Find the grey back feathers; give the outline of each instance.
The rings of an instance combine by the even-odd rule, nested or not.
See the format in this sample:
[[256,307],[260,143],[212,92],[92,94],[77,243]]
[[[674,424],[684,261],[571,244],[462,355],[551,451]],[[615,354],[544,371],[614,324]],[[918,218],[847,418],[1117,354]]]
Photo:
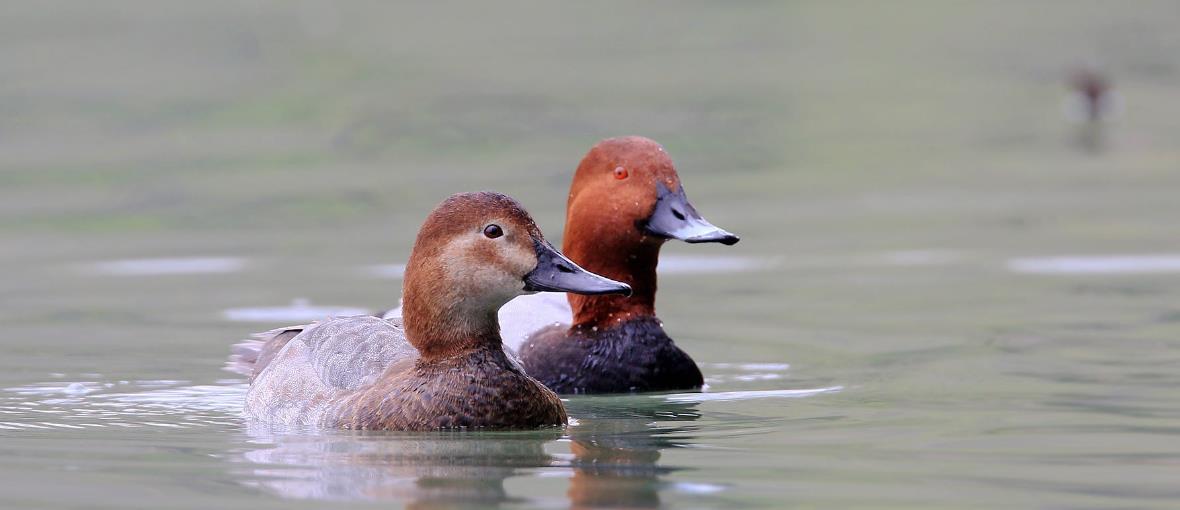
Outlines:
[[[274,424],[301,425],[334,425],[333,401],[370,386],[395,365],[406,366],[418,359],[418,353],[405,338],[400,322],[368,316],[357,316],[329,319],[304,327],[303,331],[288,341],[256,375],[246,397],[245,416]],[[270,338],[260,338],[263,344],[274,340],[295,328],[284,328],[270,332]]]
[[406,339],[400,321],[390,321],[370,316],[335,318],[321,322],[306,330],[295,338],[308,347],[312,365],[321,380],[329,386],[346,390],[354,390],[371,384],[388,369],[394,361],[417,357],[418,353]]

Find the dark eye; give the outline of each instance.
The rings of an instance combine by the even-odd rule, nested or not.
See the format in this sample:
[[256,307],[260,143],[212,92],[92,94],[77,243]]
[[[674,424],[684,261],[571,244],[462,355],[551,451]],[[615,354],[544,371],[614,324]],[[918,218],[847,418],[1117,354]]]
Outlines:
[[501,227],[495,224],[488,224],[483,231],[484,235],[489,238],[493,239],[501,237],[503,235],[503,231]]
[[623,166],[619,166],[614,169],[614,174],[615,178],[620,180],[628,178],[628,171]]

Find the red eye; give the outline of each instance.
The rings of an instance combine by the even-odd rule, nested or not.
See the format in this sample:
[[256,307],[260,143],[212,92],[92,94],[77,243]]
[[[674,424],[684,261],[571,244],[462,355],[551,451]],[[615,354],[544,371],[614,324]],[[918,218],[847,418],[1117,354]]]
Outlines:
[[615,178],[620,180],[628,178],[628,171],[624,167],[620,166],[614,169],[614,174]]

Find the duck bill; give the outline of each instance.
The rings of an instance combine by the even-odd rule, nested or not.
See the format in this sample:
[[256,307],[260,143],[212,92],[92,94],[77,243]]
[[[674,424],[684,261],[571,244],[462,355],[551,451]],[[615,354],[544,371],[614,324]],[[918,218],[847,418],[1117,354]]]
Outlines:
[[687,198],[682,185],[674,193],[664,183],[660,182],[657,189],[658,196],[655,208],[643,226],[648,233],[666,238],[682,240],[688,243],[703,243],[716,242],[726,245],[736,244],[741,238],[712,224],[699,215]]
[[632,288],[625,283],[615,281],[587,271],[571,261],[545,241],[534,239],[537,259],[537,266],[524,277],[524,290],[531,292],[568,292],[587,295],[618,294],[630,295]]

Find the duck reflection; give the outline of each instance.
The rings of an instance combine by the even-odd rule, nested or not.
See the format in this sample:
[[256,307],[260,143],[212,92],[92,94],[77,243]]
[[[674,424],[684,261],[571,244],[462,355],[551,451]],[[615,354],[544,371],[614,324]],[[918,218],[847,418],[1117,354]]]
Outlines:
[[[569,429],[573,473],[567,494],[572,508],[612,507],[617,508],[654,508],[660,506],[660,491],[666,486],[660,477],[677,469],[658,465],[662,449],[684,446],[690,442],[693,428],[682,423],[699,419],[695,403],[672,403],[649,399],[633,398],[629,406],[621,405],[617,397],[606,400],[591,398],[572,400],[568,405],[572,415],[579,416],[579,425]],[[652,421],[673,423],[657,425]]]
[[[504,485],[509,477],[531,477],[534,483],[551,474],[569,474],[568,500],[571,508],[612,507],[650,508],[660,506],[661,477],[676,469],[657,465],[661,450],[690,443],[692,429],[679,423],[699,418],[694,403],[669,403],[647,397],[576,397],[567,407],[579,423],[563,431],[559,429],[525,432],[452,433],[392,433],[284,430],[252,423],[247,429],[251,441],[261,447],[242,453],[242,459],[252,465],[248,484],[284,497],[300,499],[398,501],[412,508],[457,508],[536,500],[539,493],[511,495]],[[570,455],[546,450],[559,450],[563,432],[568,432]],[[533,491],[547,484],[526,483]]]
[[256,476],[252,484],[289,498],[335,500],[389,500],[405,502],[416,508],[453,508],[471,504],[492,505],[510,500],[502,482],[522,469],[551,466],[556,459],[544,450],[544,445],[561,437],[560,429],[532,432],[502,433],[385,433],[334,431],[318,432],[282,431],[252,425],[248,431],[253,441],[268,445],[242,454],[245,460],[262,466],[251,471]]

